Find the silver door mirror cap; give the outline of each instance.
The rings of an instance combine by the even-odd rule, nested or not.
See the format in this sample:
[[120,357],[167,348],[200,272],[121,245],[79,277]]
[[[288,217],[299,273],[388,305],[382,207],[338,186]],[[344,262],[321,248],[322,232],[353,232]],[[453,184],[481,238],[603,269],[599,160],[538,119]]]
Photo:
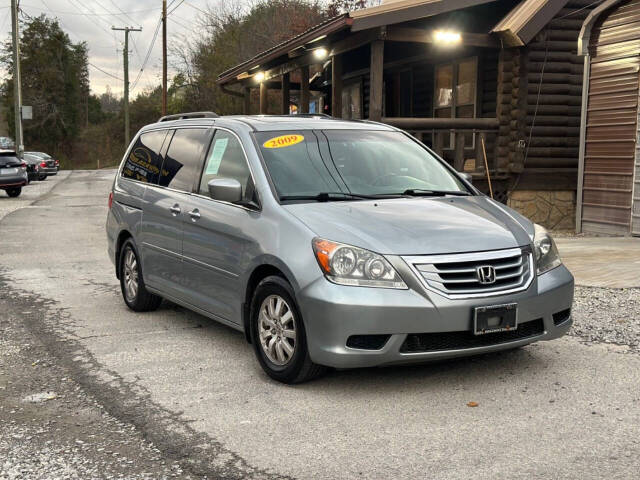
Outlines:
[[242,199],[242,186],[238,180],[230,178],[216,178],[218,179],[213,179],[208,182],[208,188],[209,194],[212,199],[233,203],[239,203]]

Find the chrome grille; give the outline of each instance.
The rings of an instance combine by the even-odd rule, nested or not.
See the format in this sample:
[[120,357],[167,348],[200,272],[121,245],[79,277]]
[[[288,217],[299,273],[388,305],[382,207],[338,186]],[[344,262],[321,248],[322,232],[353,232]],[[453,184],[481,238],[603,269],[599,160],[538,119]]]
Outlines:
[[[533,278],[533,261],[532,254],[529,248],[517,248],[513,249],[461,254],[403,257],[428,289],[452,298],[489,296],[524,290],[529,286]],[[483,267],[490,267],[494,275],[486,284],[481,281],[482,276],[477,272]]]

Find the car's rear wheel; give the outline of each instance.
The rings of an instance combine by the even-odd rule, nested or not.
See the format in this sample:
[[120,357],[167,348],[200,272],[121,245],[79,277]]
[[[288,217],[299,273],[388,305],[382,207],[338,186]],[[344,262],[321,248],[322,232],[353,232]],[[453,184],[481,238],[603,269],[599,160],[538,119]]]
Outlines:
[[47,179],[47,175],[39,175],[38,178],[39,181],[43,181]]
[[258,361],[266,373],[272,378],[281,382],[290,384],[303,382],[314,378],[322,374],[327,368],[312,362],[308,352],[306,334],[302,317],[295,301],[293,290],[286,280],[277,276],[270,276],[261,281],[254,292],[251,308],[251,338]]
[[145,286],[138,254],[134,241],[130,238],[124,242],[120,252],[119,263],[120,281],[123,298],[128,307],[137,312],[152,311],[158,308],[162,301],[162,298],[148,291]]
[[20,196],[22,189],[21,187],[13,187],[15,188],[10,188],[6,189],[6,192],[8,196],[14,198]]

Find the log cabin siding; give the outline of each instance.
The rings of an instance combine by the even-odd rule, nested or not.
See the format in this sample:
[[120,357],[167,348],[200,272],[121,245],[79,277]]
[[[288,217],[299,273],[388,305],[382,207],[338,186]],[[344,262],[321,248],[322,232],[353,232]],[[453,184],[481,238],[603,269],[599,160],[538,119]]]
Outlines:
[[[511,123],[511,136],[506,153],[509,159],[511,172],[523,172],[516,182],[519,189],[576,190],[579,157],[579,146],[583,61],[577,54],[577,39],[583,22],[593,7],[593,0],[570,0],[522,51],[519,57],[526,55],[526,65],[514,72],[522,72],[525,76],[517,79],[522,90],[519,94],[522,110],[513,113],[520,119]],[[513,143],[513,134],[523,135],[524,150]]]

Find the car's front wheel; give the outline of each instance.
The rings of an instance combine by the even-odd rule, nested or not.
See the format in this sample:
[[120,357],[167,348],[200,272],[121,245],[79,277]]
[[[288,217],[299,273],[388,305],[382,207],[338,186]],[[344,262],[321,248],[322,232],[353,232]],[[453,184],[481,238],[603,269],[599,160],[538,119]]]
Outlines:
[[47,179],[47,175],[46,174],[44,175],[39,175],[38,178],[39,181],[43,181]]
[[161,303],[162,298],[148,291],[145,286],[138,254],[134,241],[130,238],[124,242],[120,252],[119,267],[121,289],[124,300],[128,307],[137,312],[152,311],[158,308]]
[[13,187],[15,188],[10,188],[6,189],[6,192],[8,196],[14,198],[20,196],[22,189],[21,187]]
[[302,317],[295,301],[293,290],[286,280],[277,276],[270,276],[261,281],[257,287],[253,296],[251,308],[251,337],[258,360],[265,372],[272,378],[281,382],[290,384],[304,382],[321,375],[326,368],[312,362],[308,352],[306,334]]

